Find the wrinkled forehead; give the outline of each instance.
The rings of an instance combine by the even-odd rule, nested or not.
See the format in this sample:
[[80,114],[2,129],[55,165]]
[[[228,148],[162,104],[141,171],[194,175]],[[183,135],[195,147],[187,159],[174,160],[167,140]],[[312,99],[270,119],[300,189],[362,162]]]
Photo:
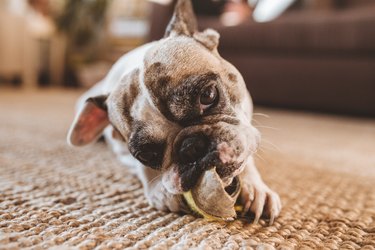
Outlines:
[[144,64],[146,71],[149,70],[156,65],[161,66],[165,70],[162,72],[172,78],[179,78],[188,75],[201,74],[219,71],[220,65],[220,61],[218,57],[192,38],[190,37],[180,36],[176,37],[163,39],[148,51],[145,56]]

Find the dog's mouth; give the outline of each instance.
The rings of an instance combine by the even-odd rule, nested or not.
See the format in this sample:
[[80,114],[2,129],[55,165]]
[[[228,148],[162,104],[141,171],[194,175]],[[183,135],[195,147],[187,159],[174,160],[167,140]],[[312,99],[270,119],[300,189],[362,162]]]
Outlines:
[[[222,180],[225,185],[229,185],[235,176],[237,176],[241,171],[245,158],[245,154],[242,145],[236,140],[227,142],[223,141],[219,142],[215,139],[209,139],[205,142],[200,141],[200,138],[208,138],[204,135],[196,139],[196,135],[193,137],[188,137],[187,143],[183,142],[182,147],[178,144],[177,148],[184,152],[186,147],[193,152],[186,157],[179,158],[180,154],[176,153],[175,164],[177,173],[180,178],[180,183],[183,191],[189,190],[196,185],[196,182],[205,171],[215,168],[218,175]],[[191,146],[190,142],[190,138],[195,141],[198,141],[198,146]],[[203,150],[203,154],[199,152]],[[192,155],[197,157],[189,157]],[[193,147],[192,151],[190,147]]]
[[196,185],[197,181],[204,172],[213,168],[215,168],[218,175],[221,179],[225,187],[230,185],[235,177],[239,175],[242,171],[244,167],[243,162],[222,163],[222,162],[215,160],[210,160],[210,156],[207,156],[208,159],[204,159],[198,163],[196,162],[192,164],[184,165],[178,167],[178,175],[180,179],[180,183],[181,187],[184,192],[189,190]]
[[242,162],[240,166],[241,167],[239,167],[233,172],[227,176],[223,177],[221,177],[221,179],[225,187],[227,187],[233,184],[233,181],[235,181],[235,179],[243,170],[245,166]]
[[[181,194],[192,189],[196,185],[198,180],[205,172],[214,168],[218,176],[220,177],[224,187],[228,187],[231,186],[236,177],[244,170],[245,164],[243,163],[229,164],[225,164],[225,165],[212,162],[212,164],[203,164],[206,166],[198,165],[198,163],[181,166],[182,165],[173,164],[163,175],[163,184],[167,190],[171,193],[176,194]],[[184,172],[180,171],[185,168]]]

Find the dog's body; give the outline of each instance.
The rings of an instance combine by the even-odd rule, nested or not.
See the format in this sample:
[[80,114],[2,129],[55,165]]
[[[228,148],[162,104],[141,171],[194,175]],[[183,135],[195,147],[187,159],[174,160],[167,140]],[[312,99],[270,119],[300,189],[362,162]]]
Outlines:
[[252,109],[252,102],[240,73],[217,53],[218,35],[213,29],[198,33],[189,0],[179,0],[165,38],[142,46],[122,57],[112,68],[105,79],[92,88],[79,100],[79,111],[68,137],[69,142],[74,145],[83,145],[92,142],[102,134],[121,162],[134,171],[142,182],[149,203],[159,209],[177,212],[185,209],[180,195],[195,185],[198,179],[204,171],[214,166],[225,184],[229,185],[234,177],[239,175],[242,182],[241,199],[245,212],[254,212],[256,222],[263,212],[273,220],[280,213],[281,205],[279,197],[264,184],[253,162],[253,157],[260,140],[259,132],[251,125]]

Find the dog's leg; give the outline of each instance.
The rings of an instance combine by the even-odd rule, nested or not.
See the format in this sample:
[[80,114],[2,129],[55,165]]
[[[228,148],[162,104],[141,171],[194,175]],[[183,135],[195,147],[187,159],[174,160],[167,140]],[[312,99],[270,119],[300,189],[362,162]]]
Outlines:
[[250,211],[255,214],[254,223],[257,223],[262,214],[264,214],[270,218],[270,224],[272,224],[275,218],[279,215],[281,208],[281,202],[278,194],[271,190],[263,181],[255,165],[252,157],[250,157],[244,170],[240,175],[242,183],[241,197],[241,201],[244,207],[243,210],[244,213],[248,213]]

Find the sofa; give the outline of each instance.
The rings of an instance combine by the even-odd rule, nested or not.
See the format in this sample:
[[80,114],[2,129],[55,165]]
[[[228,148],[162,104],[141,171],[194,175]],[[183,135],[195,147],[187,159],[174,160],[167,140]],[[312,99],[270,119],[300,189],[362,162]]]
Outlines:
[[[201,30],[208,27],[216,29],[221,34],[219,52],[222,56],[235,65],[242,74],[253,98],[255,104],[274,107],[298,109],[361,116],[375,116],[375,1],[365,0],[353,0],[339,1],[318,0],[314,1],[298,1],[288,10],[275,20],[267,23],[256,23],[251,18],[235,26],[226,26],[222,24],[218,15],[206,14],[198,11],[198,19]],[[169,5],[162,5],[152,2],[149,19],[150,23],[149,41],[160,39],[164,35],[164,31],[173,11],[173,3]],[[199,10],[199,5],[194,7]]]

